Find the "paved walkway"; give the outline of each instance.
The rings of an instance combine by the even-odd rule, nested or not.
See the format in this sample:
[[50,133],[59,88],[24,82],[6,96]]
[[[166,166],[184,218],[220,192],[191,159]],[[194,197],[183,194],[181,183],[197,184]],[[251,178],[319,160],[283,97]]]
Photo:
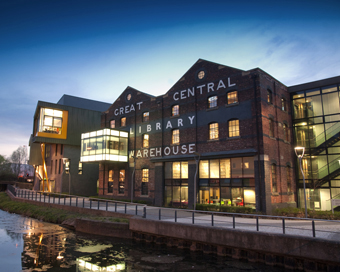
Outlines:
[[75,206],[90,209],[105,210],[109,211],[134,215],[143,216],[148,219],[175,222],[181,224],[193,224],[202,226],[206,226],[222,228],[226,228],[249,231],[256,231],[270,233],[311,237],[340,241],[340,220],[299,219],[283,217],[274,217],[259,215],[255,215],[243,217],[239,214],[206,212],[167,208],[149,206],[145,205],[115,201],[110,201],[91,199],[85,197],[67,196],[56,197],[48,196],[29,190],[17,189],[17,197],[24,198],[40,202],[51,203],[70,206]]

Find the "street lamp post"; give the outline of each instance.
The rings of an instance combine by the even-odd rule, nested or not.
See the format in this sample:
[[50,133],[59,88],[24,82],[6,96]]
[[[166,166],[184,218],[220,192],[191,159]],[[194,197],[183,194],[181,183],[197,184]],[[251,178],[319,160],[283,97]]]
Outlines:
[[305,211],[305,218],[307,218],[308,217],[307,212],[307,208],[306,191],[305,178],[302,166],[302,159],[304,155],[305,149],[305,147],[294,147],[297,158],[298,156],[300,168],[303,178],[304,193]]
[[192,153],[194,154],[194,158],[196,163],[196,169],[194,181],[194,205],[193,210],[196,210],[197,192],[197,188],[196,190],[197,182],[198,166],[200,158],[200,153],[196,152]]

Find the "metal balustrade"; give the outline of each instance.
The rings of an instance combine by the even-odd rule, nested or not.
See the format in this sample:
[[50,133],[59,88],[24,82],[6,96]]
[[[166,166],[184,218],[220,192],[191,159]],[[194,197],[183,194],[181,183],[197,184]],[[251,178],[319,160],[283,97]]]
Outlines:
[[[163,221],[164,222],[173,222],[181,224],[191,224],[209,227],[213,227],[271,233],[287,235],[295,235],[336,240],[340,240],[340,220],[327,220],[276,216],[244,214],[236,213],[210,212],[155,207],[133,203],[129,203],[113,200],[99,199],[70,195],[36,192],[17,188],[16,193],[17,197],[24,198],[39,202],[46,202],[47,195],[49,203],[52,198],[54,203],[61,205],[66,205],[90,209],[102,210],[140,216],[147,219]],[[59,200],[64,197],[64,201]]]

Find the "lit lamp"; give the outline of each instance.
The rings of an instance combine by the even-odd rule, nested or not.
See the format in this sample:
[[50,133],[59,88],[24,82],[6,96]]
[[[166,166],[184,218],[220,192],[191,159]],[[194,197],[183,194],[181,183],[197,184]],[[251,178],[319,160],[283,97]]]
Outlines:
[[196,169],[194,183],[194,205],[193,210],[197,209],[196,208],[197,194],[196,190],[197,182],[198,166],[200,158],[200,153],[196,152],[192,153],[194,154],[194,158],[196,163]]
[[69,196],[70,194],[70,189],[71,179],[70,170],[70,166],[71,160],[68,158],[62,158],[63,162],[65,167],[64,168],[65,173],[69,175]]
[[305,211],[305,218],[307,218],[308,217],[307,212],[307,206],[306,193],[305,178],[304,173],[302,167],[302,159],[304,155],[305,149],[305,147],[294,147],[295,153],[299,160],[300,169],[303,177],[304,193]]

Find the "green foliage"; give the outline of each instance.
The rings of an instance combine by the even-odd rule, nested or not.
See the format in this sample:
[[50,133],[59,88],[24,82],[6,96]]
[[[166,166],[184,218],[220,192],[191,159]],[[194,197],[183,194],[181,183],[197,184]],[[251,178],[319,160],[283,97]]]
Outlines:
[[196,204],[196,208],[197,210],[208,211],[224,212],[235,213],[254,214],[256,213],[259,214],[254,209],[247,207],[228,206],[224,206],[207,204]]
[[[108,200],[124,202],[131,203],[131,199],[117,199],[109,197],[97,196],[91,196],[88,198],[103,200]],[[144,200],[134,200],[133,203],[144,204],[148,204],[148,202]]]
[[10,163],[4,156],[0,155],[0,180],[3,181],[11,181],[16,180],[16,176],[12,171]]
[[[305,210],[301,208],[298,208],[289,207],[285,208],[276,209],[273,211],[273,215],[282,216],[293,217],[297,217],[304,218],[305,216]],[[336,211],[332,215],[332,211],[319,211],[307,210],[308,218],[320,219],[335,220],[339,220],[340,218],[340,212]]]
[[128,223],[128,219],[115,218],[111,217],[100,217],[92,216],[87,214],[71,212],[60,209],[47,207],[39,206],[32,204],[24,203],[20,202],[12,201],[9,197],[5,192],[0,192],[0,209],[13,213],[15,213],[52,223],[60,224],[67,219],[74,219],[78,218],[94,220],[102,221],[121,222]]

